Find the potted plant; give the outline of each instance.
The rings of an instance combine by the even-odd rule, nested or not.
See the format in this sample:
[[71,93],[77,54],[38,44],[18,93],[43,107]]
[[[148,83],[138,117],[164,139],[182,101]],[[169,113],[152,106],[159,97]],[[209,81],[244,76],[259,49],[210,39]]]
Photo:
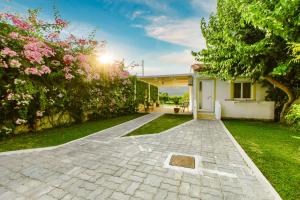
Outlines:
[[174,109],[174,113],[179,113],[180,108],[179,107],[175,107]]
[[176,107],[174,109],[174,113],[179,113],[180,109],[178,106],[179,104],[179,100],[181,100],[177,97],[174,97],[173,101]]

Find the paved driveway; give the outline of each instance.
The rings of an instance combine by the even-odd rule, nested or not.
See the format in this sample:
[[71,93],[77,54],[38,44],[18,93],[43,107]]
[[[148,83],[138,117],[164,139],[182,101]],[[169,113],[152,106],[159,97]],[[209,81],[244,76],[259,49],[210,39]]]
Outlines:
[[[255,200],[264,199],[272,199],[270,192],[265,189],[256,178],[226,134],[220,122],[200,120],[202,121],[191,121],[161,134],[138,137],[111,138],[110,133],[120,136],[124,133],[121,125],[111,129],[59,147],[54,149],[27,153],[6,155],[0,154],[0,199],[8,200],[13,199],[113,199],[121,200],[132,199],[168,199],[172,200],[179,199],[251,199]],[[190,173],[164,168],[164,163],[171,152],[201,156],[201,173]]]

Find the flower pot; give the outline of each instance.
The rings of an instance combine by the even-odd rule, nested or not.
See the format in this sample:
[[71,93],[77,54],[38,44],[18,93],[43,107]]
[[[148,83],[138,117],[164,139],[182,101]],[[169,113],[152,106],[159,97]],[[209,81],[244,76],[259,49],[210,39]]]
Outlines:
[[174,108],[174,113],[179,113],[180,108]]

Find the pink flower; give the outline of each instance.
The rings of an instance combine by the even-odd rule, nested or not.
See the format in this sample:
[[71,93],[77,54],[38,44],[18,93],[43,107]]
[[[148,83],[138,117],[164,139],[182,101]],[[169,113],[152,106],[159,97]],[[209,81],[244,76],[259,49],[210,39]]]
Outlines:
[[5,47],[2,51],[1,49],[1,53],[0,51],[1,55],[5,56],[9,56],[12,57],[17,56],[17,53],[9,48],[7,47]]
[[43,57],[41,53],[37,51],[35,51],[25,50],[24,53],[25,57],[32,63],[36,62],[37,63],[41,64],[42,60],[43,62]]
[[29,74],[38,75],[40,76],[41,75],[37,68],[33,67],[29,68],[26,68],[24,72],[26,73],[24,74],[31,75]]
[[14,94],[13,93],[9,93],[6,98],[8,98],[6,99],[10,101],[13,100]]
[[71,46],[69,42],[64,41],[60,41],[59,43],[58,41],[58,45],[62,47],[63,48],[70,48]]
[[7,68],[8,68],[8,66],[6,62],[4,61],[2,62],[0,62],[0,67]]
[[74,61],[74,57],[71,55],[68,54],[64,56],[63,59],[65,64],[70,64]]
[[65,77],[67,80],[70,80],[75,77],[71,74],[67,73],[66,72]]
[[18,39],[19,35],[19,33],[15,32],[11,32],[10,34],[9,32],[9,37],[11,37],[13,39]]
[[27,23],[18,18],[19,17],[14,16],[12,17],[11,18],[11,19],[14,25],[15,25],[20,28],[24,30],[30,30],[32,27]]
[[36,116],[38,117],[42,117],[44,112],[45,111],[36,111]]
[[92,70],[91,66],[87,63],[82,63],[82,66],[87,73],[88,73]]
[[25,45],[24,46],[24,54],[27,59],[32,63],[36,62],[40,64],[43,60],[43,56],[48,57],[54,56],[55,54],[53,50],[44,43],[40,41],[36,42],[30,42]]
[[67,39],[68,42],[72,42],[76,41],[76,38],[72,33]]
[[94,80],[99,80],[100,78],[99,74],[94,74],[93,77]]
[[43,65],[41,70],[39,72],[43,74],[50,74],[51,73],[51,69],[48,67],[44,65]]
[[89,43],[92,45],[96,46],[98,43],[96,40],[89,40]]
[[10,66],[14,68],[18,68],[22,65],[21,64],[18,60],[12,59],[10,62]]
[[26,123],[28,121],[23,119],[18,118],[15,122],[15,123],[19,125],[22,124]]
[[49,39],[58,39],[59,37],[59,33],[55,32],[50,34],[47,36]]
[[88,41],[87,41],[83,39],[80,39],[76,42],[80,45],[83,45],[88,44]]
[[67,66],[63,68],[63,72],[64,70],[67,74],[68,73],[71,71],[71,67]]
[[32,42],[40,42],[40,40],[35,37],[25,36],[21,35],[19,36],[20,38],[21,39],[27,42],[27,43]]
[[80,55],[77,55],[76,59],[81,63],[86,63],[87,61],[87,56],[83,54],[78,54]]
[[77,72],[76,73],[81,75],[85,74],[83,70],[79,69],[75,71]]
[[124,71],[120,72],[119,76],[120,74],[120,78],[128,78],[129,76],[129,72],[127,71]]
[[57,18],[55,21],[56,25],[62,26],[63,27],[67,27],[68,25],[69,24],[65,21],[61,19]]

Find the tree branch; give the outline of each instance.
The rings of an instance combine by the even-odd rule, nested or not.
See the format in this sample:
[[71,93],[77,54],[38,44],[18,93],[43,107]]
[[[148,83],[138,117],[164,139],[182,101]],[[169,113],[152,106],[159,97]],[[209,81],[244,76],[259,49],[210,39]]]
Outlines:
[[294,101],[295,100],[295,96],[290,88],[285,85],[274,79],[270,76],[267,76],[263,78],[268,81],[268,82],[272,84],[276,87],[283,91],[288,97],[288,100],[284,105],[280,114],[280,121],[282,122],[284,121],[284,117],[286,112],[291,105]]

